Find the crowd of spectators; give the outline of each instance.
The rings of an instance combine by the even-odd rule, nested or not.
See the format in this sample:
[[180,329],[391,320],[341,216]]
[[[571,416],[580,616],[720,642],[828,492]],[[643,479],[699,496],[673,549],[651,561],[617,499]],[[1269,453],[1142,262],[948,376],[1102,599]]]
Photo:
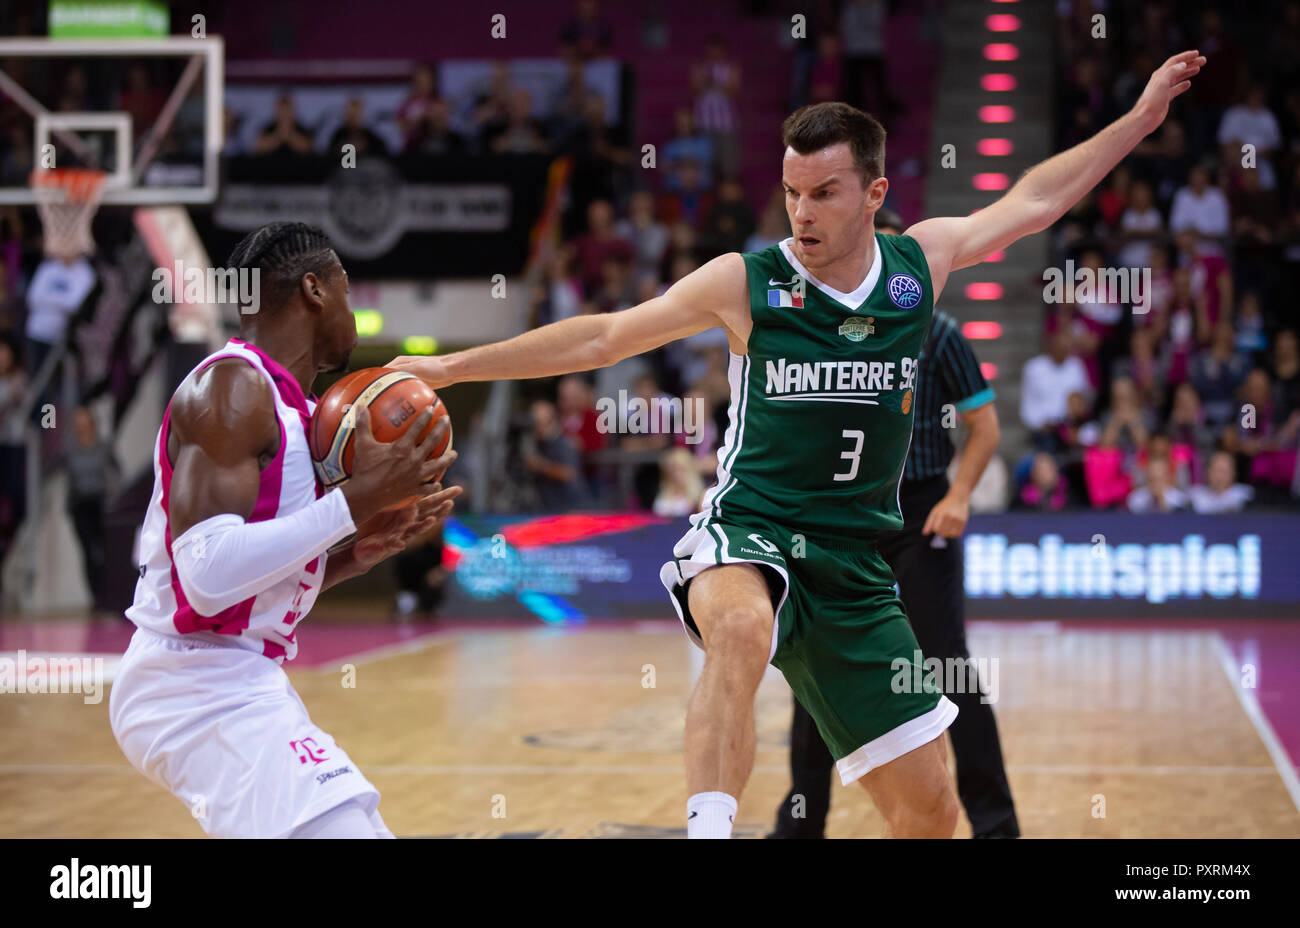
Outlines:
[[[655,296],[718,254],[767,248],[790,234],[782,194],[775,188],[756,211],[739,179],[744,165],[740,141],[742,68],[722,35],[712,35],[690,72],[689,93],[674,110],[672,135],[658,144],[656,171],[629,171],[636,153],[623,126],[605,126],[601,97],[582,91],[580,62],[610,45],[611,36],[593,0],[585,0],[562,32],[570,75],[544,121],[529,126],[520,118],[507,143],[483,130],[464,145],[486,151],[508,144],[575,155],[574,181],[562,242],[532,294],[532,323],[539,325],[583,314],[618,311]],[[533,502],[548,509],[577,499],[588,505],[634,506],[664,513],[693,510],[716,473],[716,451],[725,435],[729,397],[727,336],[715,329],[590,375],[574,375],[540,388],[546,399],[533,403],[521,426],[520,479],[532,487]],[[791,106],[840,98],[890,115],[902,107],[885,82],[883,26],[896,5],[882,0],[813,3],[808,17],[817,40],[797,50]],[[679,400],[705,410],[697,441],[683,434],[614,434],[598,428],[597,399],[628,403]],[[504,68],[481,111],[501,124],[512,100]],[[568,448],[552,440],[557,421]]]
[[[537,153],[578,155],[594,149],[625,165],[627,157],[605,150],[627,147],[622,124],[607,122],[605,97],[584,78],[586,63],[571,52],[565,63],[565,76],[551,99],[534,99],[534,90],[512,79],[510,62],[495,62],[479,85],[452,99],[440,92],[437,67],[423,62],[413,68],[409,88],[395,111],[370,112],[360,92],[349,95],[335,110],[318,114],[311,126],[302,118],[292,90],[282,90],[277,98],[274,116],[258,129],[250,149],[238,143],[241,114],[228,113],[228,153],[264,156],[325,154],[338,152],[344,144],[354,144],[357,155]],[[385,124],[396,129],[396,145],[385,141]],[[318,137],[317,129],[332,131]]]
[[[1133,105],[1153,67],[1183,46],[1201,48],[1211,62],[1167,120],[1051,231],[1054,261],[1098,274],[1117,267],[1149,272],[1151,285],[1137,312],[1104,286],[1087,299],[1048,306],[1044,321],[1045,351],[1024,365],[1021,416],[1032,442],[1012,468],[1012,505],[1036,508],[1214,509],[1290,503],[1300,492],[1296,460],[1300,434],[1300,315],[1293,297],[1300,282],[1300,1],[1268,3],[1276,17],[1226,17],[1222,1],[1194,8],[1164,0],[1108,2],[1109,40],[1088,40],[1094,2],[1070,0],[1058,5],[1057,147],[1079,142]],[[371,113],[360,95],[348,97],[327,127],[303,125],[291,92],[284,92],[246,155],[318,154],[350,143],[360,155],[537,153],[574,159],[561,244],[543,270],[531,296],[533,324],[623,309],[656,295],[718,253],[765,248],[790,233],[778,189],[757,210],[740,181],[741,64],[722,35],[710,36],[674,112],[670,137],[657,140],[656,171],[634,170],[642,155],[627,118],[607,120],[606,95],[587,83],[590,63],[611,53],[615,37],[596,0],[578,0],[556,33],[565,75],[544,101],[516,79],[510,62],[496,62],[476,88],[451,98],[442,92],[436,64],[416,64],[402,102],[390,113]],[[696,485],[682,474],[686,455],[706,485],[726,426],[728,345],[719,329],[598,372],[544,387],[518,432],[519,470],[540,505],[563,508],[570,497],[588,504],[651,507]],[[885,80],[882,38],[891,5],[883,0],[812,3],[810,19],[834,25],[798,51],[791,103],[845,98],[887,115],[899,107]],[[628,403],[657,397],[697,398],[706,405],[709,439],[688,445],[683,435],[606,435],[594,426],[597,397]],[[70,68],[55,93],[60,109],[85,107],[90,98],[106,95],[146,127],[164,105],[154,74],[132,65],[112,87]],[[0,214],[0,305],[21,289],[21,216]],[[0,175],[25,176],[32,148],[9,102],[0,107]],[[11,331],[10,344],[24,355],[12,378],[40,352],[30,332]],[[603,465],[622,453],[633,479],[621,479]],[[556,441],[556,429],[577,455],[573,462]],[[376,131],[389,119],[397,131]]]
[[[724,435],[729,397],[727,336],[717,328],[587,375],[573,375],[539,387],[546,398],[531,404],[522,452],[522,478],[534,488],[534,503],[549,509],[569,509],[575,499],[588,506],[626,506],[663,511],[679,509],[688,495],[697,503],[716,470],[716,451]],[[709,134],[696,131],[691,108],[677,110],[674,137],[662,146],[658,186],[636,188],[620,197],[594,196],[544,270],[532,293],[532,322],[539,325],[579,315],[620,311],[665,292],[672,284],[720,253],[765,248],[790,234],[781,195],[775,190],[761,216],[755,216],[737,179],[727,171]],[[602,428],[596,402],[603,398],[625,404],[663,402],[675,398],[703,412],[696,440],[685,433],[619,434]]]
[[1128,306],[1114,287],[1098,286],[1088,300],[1048,305],[1044,323],[1045,352],[1024,365],[1020,416],[1031,435],[1032,451],[1017,466],[1015,506],[1051,510],[1077,506],[1151,511],[1233,512],[1247,506],[1293,505],[1300,494],[1297,447],[1300,442],[1300,306],[1295,299],[1300,273],[1300,3],[1265,4],[1281,16],[1226,18],[1222,2],[1203,7],[1162,1],[1108,3],[1109,41],[1086,40],[1095,4],[1081,0],[1061,5],[1058,122],[1060,148],[1080,141],[1132,106],[1152,69],[1179,49],[1196,48],[1209,57],[1206,69],[1172,108],[1169,118],[1053,229],[1054,263],[1091,271],[1102,282],[1105,269],[1133,269],[1150,275],[1150,293]]
[[[512,86],[508,64],[499,64],[475,101],[442,101],[433,70],[419,69],[399,114],[406,146],[429,150],[430,140],[468,152],[535,152],[572,157],[573,165],[560,244],[537,281],[531,300],[531,323],[538,325],[584,314],[618,311],[655,296],[717,254],[765,247],[789,235],[780,192],[775,190],[761,215],[755,215],[738,176],[743,166],[739,132],[742,71],[722,35],[707,36],[703,56],[691,69],[688,93],[674,109],[671,136],[657,141],[655,171],[631,170],[642,152],[631,142],[628,124],[607,121],[605,98],[584,83],[585,62],[608,52],[614,36],[594,0],[580,0],[558,35],[566,78],[542,112],[523,89]],[[511,442],[523,504],[549,510],[603,506],[692,511],[715,474],[716,453],[726,429],[728,345],[725,334],[717,329],[592,374],[575,375],[542,384],[518,422]],[[603,428],[596,404],[602,399],[627,404],[669,401],[671,397],[705,413],[693,437],[682,431],[622,435]],[[459,134],[447,127],[458,122],[470,130]],[[471,119],[454,119],[456,112],[473,114]]]
[[[279,91],[273,109],[256,116],[227,111],[225,154],[269,159],[324,155],[351,144],[358,156],[533,154],[570,157],[573,163],[562,228],[564,241],[536,287],[532,321],[539,324],[585,313],[617,311],[656,295],[718,253],[766,247],[789,234],[779,190],[757,212],[740,180],[744,157],[740,137],[744,77],[739,59],[723,34],[707,35],[674,111],[670,136],[656,141],[655,171],[634,170],[643,154],[634,142],[629,112],[609,119],[609,87],[591,82],[592,64],[613,55],[616,32],[597,0],[577,0],[558,26],[555,46],[564,77],[546,86],[511,61],[494,62],[477,83],[446,92],[438,62],[416,63],[401,102],[384,110],[359,90],[342,95],[327,113],[302,107],[291,88]],[[591,504],[652,506],[668,471],[653,458],[678,446],[695,459],[705,483],[713,481],[713,454],[724,432],[728,395],[726,338],[720,331],[705,334],[617,366],[567,388],[567,397],[548,392],[559,412],[534,404],[518,434],[520,471],[540,504],[557,507],[570,491],[552,486],[556,479],[576,481],[573,497]],[[808,58],[791,102],[841,98],[879,109],[896,104],[885,83],[883,27],[893,5],[882,0],[825,0],[813,14],[822,37],[797,53]],[[690,398],[706,405],[708,441],[686,444],[683,436],[603,436],[592,428],[592,412],[574,416],[574,398],[585,390],[589,397]],[[108,81],[74,68],[57,90],[61,108],[80,108],[93,93],[96,106],[112,104],[132,111],[137,126],[149,126],[163,107],[162,76],[139,65]],[[596,463],[611,451],[639,461],[629,482]],[[556,420],[580,456],[577,476],[549,435]],[[16,160],[12,172],[25,177],[30,141],[15,137],[0,156]],[[695,484],[680,477],[682,455],[675,455],[673,493]]]

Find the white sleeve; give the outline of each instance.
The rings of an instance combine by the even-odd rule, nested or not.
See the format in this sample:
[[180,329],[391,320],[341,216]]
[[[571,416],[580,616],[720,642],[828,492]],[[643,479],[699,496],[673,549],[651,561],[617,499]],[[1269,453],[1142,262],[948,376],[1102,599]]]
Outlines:
[[342,489],[336,489],[291,515],[250,523],[232,513],[216,515],[193,526],[172,542],[172,555],[181,587],[191,606],[202,616],[212,616],[267,589],[302,570],[307,563],[356,530]]

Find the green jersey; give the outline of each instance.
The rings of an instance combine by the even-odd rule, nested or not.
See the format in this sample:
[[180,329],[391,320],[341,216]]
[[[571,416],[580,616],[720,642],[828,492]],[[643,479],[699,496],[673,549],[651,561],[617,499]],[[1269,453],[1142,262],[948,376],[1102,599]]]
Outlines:
[[746,356],[731,355],[729,424],[718,457],[718,482],[707,494],[692,524],[713,520],[743,522],[746,514],[842,547],[869,547],[876,532],[902,528],[898,489],[910,443],[918,358],[930,323],[934,293],[921,245],[908,236],[877,235],[874,261],[866,278],[854,293],[842,293],[814,279],[791,252],[790,239],[758,252],[744,254],[752,325]]

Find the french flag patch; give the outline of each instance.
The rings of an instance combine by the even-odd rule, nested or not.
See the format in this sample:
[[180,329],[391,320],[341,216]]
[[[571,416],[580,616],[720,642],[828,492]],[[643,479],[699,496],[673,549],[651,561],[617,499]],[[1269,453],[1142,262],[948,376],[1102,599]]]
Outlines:
[[786,290],[770,289],[767,292],[767,306],[775,308],[803,308],[804,304],[803,295]]

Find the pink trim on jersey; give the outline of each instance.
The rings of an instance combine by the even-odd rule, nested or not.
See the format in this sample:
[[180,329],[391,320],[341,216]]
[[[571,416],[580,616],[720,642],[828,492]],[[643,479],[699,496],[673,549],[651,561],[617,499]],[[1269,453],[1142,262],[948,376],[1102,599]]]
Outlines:
[[[231,342],[241,345],[257,355],[272,378],[283,401],[298,412],[303,428],[305,436],[311,436],[310,421],[317,399],[314,394],[309,397],[305,395],[300,384],[289,371],[254,344],[238,338],[231,338]],[[324,495],[324,490],[318,479],[315,489],[317,499]]]
[[310,434],[308,428],[311,416],[306,397],[299,383],[288,370],[255,345],[238,338],[232,338],[231,342],[241,345],[256,355],[261,361],[274,382],[283,401],[298,412],[304,429],[304,434]]
[[[256,595],[209,617],[202,616],[189,605],[179,581],[172,549],[173,538],[170,526],[168,507],[173,468],[167,454],[170,420],[170,400],[160,430],[158,449],[161,484],[161,506],[168,519],[165,529],[165,544],[171,564],[170,581],[177,605],[172,624],[180,634],[209,630],[221,634],[238,635],[248,628]],[[257,522],[271,519],[277,514],[283,475],[283,464],[288,438],[277,414],[281,438],[277,452],[270,464],[260,473],[258,496],[253,510],[246,522]],[[249,363],[247,358],[237,354],[212,356],[194,372],[201,371],[217,360],[236,357]],[[268,363],[276,364],[260,352],[256,352]]]

